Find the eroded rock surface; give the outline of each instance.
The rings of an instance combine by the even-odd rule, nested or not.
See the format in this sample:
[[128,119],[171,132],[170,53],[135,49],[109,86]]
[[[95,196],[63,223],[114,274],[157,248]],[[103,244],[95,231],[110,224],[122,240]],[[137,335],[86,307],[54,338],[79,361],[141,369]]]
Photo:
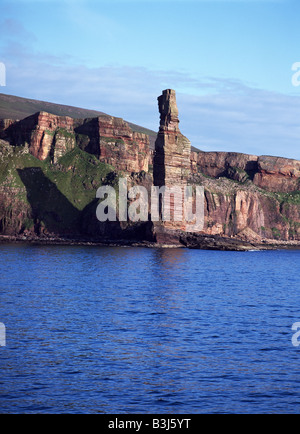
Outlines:
[[0,127],[0,138],[6,140],[13,146],[27,146],[29,153],[40,160],[50,158],[55,164],[59,158],[78,145],[82,149],[98,157],[100,161],[112,165],[118,170],[129,172],[148,171],[149,157],[149,138],[146,134],[134,132],[123,119],[106,116],[88,119],[75,119],[65,116],[59,116],[44,112],[39,112],[20,121],[5,119],[1,120]]
[[[0,234],[15,235],[25,234],[67,235],[120,239],[153,240],[164,245],[183,245],[194,248],[247,249],[255,244],[288,242],[300,244],[300,194],[299,189],[300,161],[278,157],[249,155],[233,152],[215,152],[191,151],[190,141],[180,133],[175,90],[166,89],[158,99],[160,125],[153,153],[148,135],[136,132],[122,119],[106,115],[85,119],[76,119],[66,116],[58,116],[42,111],[19,121],[8,119],[0,119]],[[152,223],[149,215],[149,223],[118,222],[100,225],[95,216],[97,187],[112,177],[112,186],[120,174],[128,177],[128,185],[144,185],[150,195],[152,186],[183,187],[189,184],[202,186],[204,190],[204,229],[195,233],[188,232],[183,218],[175,221],[176,212],[174,202],[170,201],[168,210],[172,220]],[[153,162],[153,177],[151,172]]]

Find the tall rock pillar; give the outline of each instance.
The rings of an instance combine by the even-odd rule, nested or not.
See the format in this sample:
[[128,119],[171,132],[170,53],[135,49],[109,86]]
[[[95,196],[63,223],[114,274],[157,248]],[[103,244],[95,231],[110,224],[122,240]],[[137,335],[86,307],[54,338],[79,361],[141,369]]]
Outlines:
[[155,150],[153,170],[154,180],[154,185],[158,186],[171,185],[186,184],[188,178],[190,174],[190,158],[191,148],[190,141],[180,133],[179,127],[178,110],[176,100],[176,95],[175,91],[171,89],[163,90],[162,96],[158,97],[158,101],[160,116],[160,126],[155,145]]
[[[160,126],[155,145],[155,151],[153,163],[153,178],[154,186],[159,187],[167,187],[180,189],[182,193],[182,200],[184,197],[184,188],[187,184],[190,173],[190,158],[191,148],[190,141],[180,133],[179,126],[178,111],[175,91],[171,89],[163,90],[162,96],[158,97],[158,101],[160,116]],[[184,215],[175,215],[179,212],[184,209],[183,199],[180,206],[175,206],[174,197],[173,195],[167,204],[164,202],[165,207],[170,207],[169,211],[171,219],[163,222],[161,218],[159,223],[154,224],[154,232],[158,241],[163,240],[166,234],[177,230],[185,230],[185,226]],[[160,217],[162,217],[162,206],[160,209]]]

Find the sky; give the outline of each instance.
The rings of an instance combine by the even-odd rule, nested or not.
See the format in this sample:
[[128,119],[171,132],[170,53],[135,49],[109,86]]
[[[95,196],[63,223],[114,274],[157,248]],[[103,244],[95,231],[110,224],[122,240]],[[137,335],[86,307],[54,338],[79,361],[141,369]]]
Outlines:
[[172,88],[176,90],[181,132],[190,139],[192,145],[204,151],[227,151],[261,155],[272,155],[300,159],[300,28],[299,24],[300,0],[8,0],[0,0],[0,64],[5,66],[5,83],[0,73],[0,93],[13,95],[101,111],[157,131],[159,127],[159,117],[157,99],[164,89]]

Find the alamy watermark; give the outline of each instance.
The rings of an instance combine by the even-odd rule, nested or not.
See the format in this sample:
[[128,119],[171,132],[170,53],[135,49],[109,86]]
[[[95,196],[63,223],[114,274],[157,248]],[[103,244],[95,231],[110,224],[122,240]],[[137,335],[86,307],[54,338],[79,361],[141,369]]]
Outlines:
[[186,225],[186,230],[192,232],[201,231],[204,226],[204,187],[191,185],[165,186],[158,187],[152,185],[149,199],[148,190],[142,186],[134,186],[128,189],[126,178],[119,178],[118,190],[108,185],[100,186],[95,196],[99,199],[103,199],[97,207],[96,212],[97,219],[102,222],[109,221],[120,221],[145,222],[149,220],[153,222],[163,221],[166,222],[181,222]]
[[6,328],[4,324],[2,323],[0,323],[0,347],[2,346],[6,346]]
[[6,86],[6,67],[4,63],[2,62],[0,62],[0,86]]
[[300,345],[300,340],[298,340],[300,337],[300,322],[295,322],[292,326],[292,331],[294,331],[295,332],[292,337],[292,345],[295,347],[299,347]]
[[300,62],[294,62],[292,66],[291,70],[296,72],[292,75],[292,84],[295,88],[296,87],[300,86]]

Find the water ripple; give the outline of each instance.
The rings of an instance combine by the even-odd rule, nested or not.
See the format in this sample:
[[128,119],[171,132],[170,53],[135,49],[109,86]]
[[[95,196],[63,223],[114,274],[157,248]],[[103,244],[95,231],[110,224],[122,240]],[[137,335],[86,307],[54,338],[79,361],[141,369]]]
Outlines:
[[174,249],[111,248],[1,245],[0,249],[1,279],[0,285],[1,301],[0,321],[7,325],[6,347],[0,347],[0,413],[255,413],[294,412],[299,410],[300,392],[299,351],[291,345],[291,325],[300,320],[299,265],[299,251],[244,252],[221,252]]

